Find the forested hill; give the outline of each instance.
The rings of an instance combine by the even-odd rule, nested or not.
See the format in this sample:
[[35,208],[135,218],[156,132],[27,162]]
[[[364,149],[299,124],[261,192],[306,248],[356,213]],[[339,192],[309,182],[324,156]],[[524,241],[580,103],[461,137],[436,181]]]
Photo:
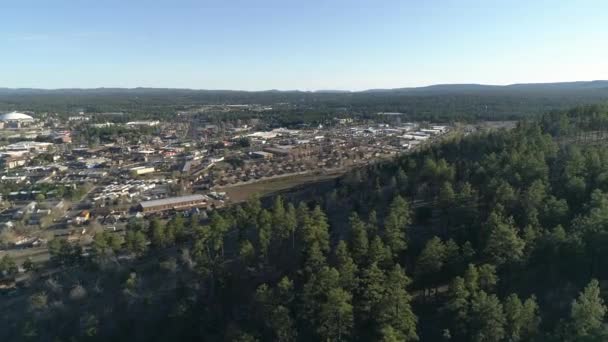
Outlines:
[[[210,220],[177,217],[166,223],[155,220],[130,222],[125,239],[111,233],[98,234],[89,257],[82,257],[79,248],[57,239],[50,243],[53,260],[47,269],[29,270],[33,281],[13,298],[0,301],[0,338],[4,341],[22,340],[47,341],[504,341],[607,341],[605,297],[608,263],[608,131],[608,107],[594,106],[547,114],[537,121],[521,122],[516,129],[462,136],[393,161],[355,171],[338,180],[334,191],[321,190],[299,202],[277,196],[265,207],[256,199],[211,216]],[[8,259],[0,263],[9,275],[14,268]]]
[[50,111],[66,114],[82,111],[89,113],[112,112],[125,112],[135,118],[171,118],[178,111],[211,104],[258,104],[274,106],[273,111],[258,113],[241,113],[256,116],[270,115],[290,118],[297,117],[302,122],[330,119],[337,115],[346,113],[350,115],[365,116],[374,115],[379,112],[402,112],[407,120],[457,121],[482,119],[493,120],[516,119],[540,114],[553,110],[564,110],[574,106],[596,103],[608,100],[608,81],[535,84],[517,84],[505,86],[493,86],[469,84],[439,85],[416,88],[380,89],[357,92],[329,91],[308,92],[296,91],[262,91],[256,92],[217,90],[167,89],[142,88],[128,89],[113,88],[44,90],[38,89],[16,89],[0,88],[0,112],[14,110],[44,112]]

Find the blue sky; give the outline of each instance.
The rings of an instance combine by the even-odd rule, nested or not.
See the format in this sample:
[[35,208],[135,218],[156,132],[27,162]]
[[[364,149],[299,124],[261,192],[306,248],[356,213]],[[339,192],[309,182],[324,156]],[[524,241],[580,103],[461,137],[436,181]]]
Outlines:
[[550,1],[522,0],[444,0],[386,0],[298,0],[185,1],[95,0],[0,0],[0,87],[64,88],[69,87],[177,87],[181,88],[262,90],[269,89],[346,89],[353,90],[415,86],[443,83],[475,83],[498,84],[608,79],[608,2],[604,0],[554,0]]

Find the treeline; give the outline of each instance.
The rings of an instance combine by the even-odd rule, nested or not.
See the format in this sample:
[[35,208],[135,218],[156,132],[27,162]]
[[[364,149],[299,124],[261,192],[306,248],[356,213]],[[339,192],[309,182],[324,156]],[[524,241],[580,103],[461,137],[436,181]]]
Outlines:
[[351,115],[369,116],[379,112],[401,112],[405,114],[403,120],[447,121],[486,120],[507,120],[524,118],[554,110],[564,110],[576,105],[596,103],[608,99],[608,92],[603,85],[553,87],[549,84],[533,86],[521,89],[516,87],[460,87],[456,85],[446,88],[357,92],[302,92],[294,91],[282,92],[276,91],[254,92],[232,91],[212,91],[177,89],[96,89],[80,90],[76,89],[54,90],[0,90],[0,112],[15,110],[42,112],[53,112],[68,115],[82,111],[89,113],[120,112],[127,113],[123,118],[111,116],[110,120],[123,120],[152,119],[171,120],[177,112],[203,105],[234,104],[256,104],[277,106],[283,109],[270,113],[241,112],[238,116],[246,117],[270,115],[281,121],[286,118],[281,124],[311,123],[327,117],[331,118],[338,113],[347,113]]
[[[410,155],[353,172],[339,179],[334,189],[300,201],[276,197],[264,205],[256,198],[221,212],[215,212],[207,219],[176,217],[165,223],[157,219],[130,222],[124,238],[109,232],[97,234],[90,250],[84,251],[64,240],[51,241],[52,260],[48,268],[29,271],[32,286],[23,292],[28,296],[2,305],[0,328],[3,340],[119,341],[184,340],[227,341],[442,341],[599,341],[608,339],[602,290],[607,281],[608,203],[608,150],[601,146],[567,138],[596,129],[595,124],[581,124],[590,118],[608,117],[604,107],[585,107],[536,121],[522,122],[514,129],[458,137]],[[555,121],[568,129],[555,131]],[[11,261],[2,262],[14,271]]]

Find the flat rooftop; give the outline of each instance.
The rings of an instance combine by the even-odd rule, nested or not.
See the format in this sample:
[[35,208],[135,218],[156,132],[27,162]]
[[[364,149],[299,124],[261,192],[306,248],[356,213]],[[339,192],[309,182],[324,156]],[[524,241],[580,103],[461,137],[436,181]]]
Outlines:
[[174,197],[147,201],[141,202],[140,205],[144,208],[148,208],[152,207],[169,205],[178,204],[185,202],[196,201],[202,201],[207,200],[205,196],[198,194],[193,195],[183,196],[178,197]]

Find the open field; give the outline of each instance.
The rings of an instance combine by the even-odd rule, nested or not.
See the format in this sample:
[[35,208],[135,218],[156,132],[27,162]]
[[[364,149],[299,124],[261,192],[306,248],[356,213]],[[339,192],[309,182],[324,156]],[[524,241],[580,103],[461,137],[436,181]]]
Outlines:
[[265,196],[277,192],[310,183],[314,183],[338,177],[343,174],[347,170],[340,170],[327,173],[311,173],[296,175],[289,175],[260,181],[247,184],[219,188],[216,190],[226,192],[233,203],[236,203],[245,201],[252,195],[256,193],[261,196]]

